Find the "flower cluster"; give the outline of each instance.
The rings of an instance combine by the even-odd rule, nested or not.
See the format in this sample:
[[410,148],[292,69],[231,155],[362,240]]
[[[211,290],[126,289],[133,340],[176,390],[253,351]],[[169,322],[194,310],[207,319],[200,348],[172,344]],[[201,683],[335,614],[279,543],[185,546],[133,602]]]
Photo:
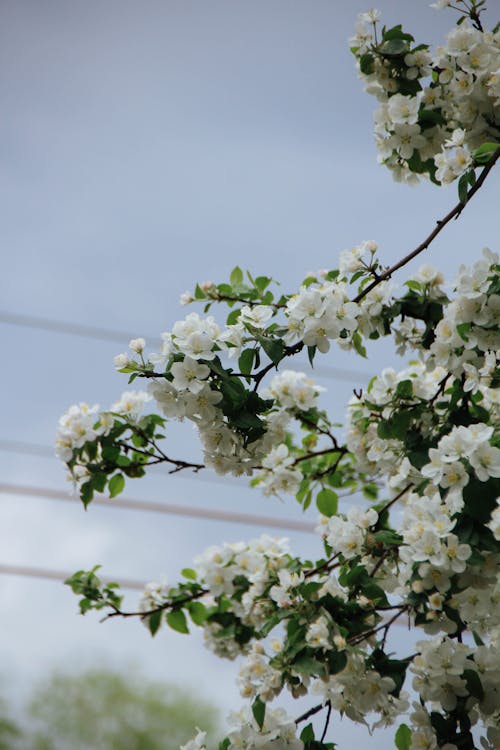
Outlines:
[[444,45],[431,54],[428,45],[414,45],[415,39],[398,26],[391,29],[383,28],[379,39],[377,13],[362,13],[359,19],[351,45],[358,61],[358,69],[367,91],[378,99],[380,106],[375,115],[375,133],[380,162],[388,167],[396,178],[411,182],[417,181],[420,175],[425,175],[442,184],[447,184],[466,172],[483,153],[498,146],[500,118],[499,73],[500,34],[485,31],[478,21],[462,17],[463,22],[448,34]]
[[392,724],[398,715],[407,710],[408,704],[407,694],[403,693],[396,694],[396,683],[394,679],[388,676],[383,676],[374,668],[368,668],[365,660],[361,654],[352,653],[349,657],[345,668],[338,674],[331,676],[328,681],[315,680],[311,688],[312,692],[321,696],[324,702],[329,701],[333,708],[357,723],[367,724],[367,717],[374,713],[380,715],[380,719],[373,724],[373,728]]
[[296,723],[283,709],[266,709],[264,721],[260,725],[248,706],[238,712],[231,713],[229,717],[230,729],[227,736],[229,741],[227,747],[239,750],[252,750],[260,748],[269,748],[269,750],[303,750],[304,744],[296,735]]

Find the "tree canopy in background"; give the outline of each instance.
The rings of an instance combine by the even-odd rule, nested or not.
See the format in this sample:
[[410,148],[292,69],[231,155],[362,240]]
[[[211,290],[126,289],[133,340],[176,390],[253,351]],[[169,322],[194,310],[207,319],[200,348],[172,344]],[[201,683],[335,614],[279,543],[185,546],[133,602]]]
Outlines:
[[156,681],[150,681],[139,671],[119,672],[100,668],[78,673],[55,672],[34,689],[29,705],[19,719],[5,716],[0,722],[0,749],[6,750],[175,750],[191,736],[198,726],[207,727],[213,739],[218,726],[217,708],[192,692]]

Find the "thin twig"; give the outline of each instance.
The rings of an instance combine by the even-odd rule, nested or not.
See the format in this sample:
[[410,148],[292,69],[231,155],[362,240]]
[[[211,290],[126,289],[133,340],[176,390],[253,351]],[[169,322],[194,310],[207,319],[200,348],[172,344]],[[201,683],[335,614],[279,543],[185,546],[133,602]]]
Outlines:
[[413,487],[413,484],[411,483],[401,491],[381,509],[378,513],[379,517],[393,505],[409,490]]
[[320,711],[324,708],[326,704],[319,704],[314,707],[310,709],[296,719],[295,718],[295,723],[298,724],[306,720]]
[[329,438],[332,442],[335,448],[338,449],[338,444],[337,440],[333,434],[327,429],[321,427],[312,421],[299,414],[297,416],[301,423],[309,427],[316,432]]
[[491,170],[500,156],[500,147],[494,153],[487,164],[484,168],[476,182],[467,193],[467,200],[464,202],[460,201],[443,219],[437,221],[436,226],[432,232],[411,252],[395,264],[379,275],[379,277],[366,287],[355,297],[353,301],[358,303],[371,291],[383,281],[389,278],[394,272],[398,270],[426,249],[450,221],[457,218],[474,195],[480,188]]
[[328,728],[331,715],[332,707],[331,701],[329,700],[324,704],[328,706],[327,714],[323,731],[320,741],[322,744],[324,740],[325,739]]
[[330,570],[330,565],[339,557],[340,553],[336,553],[331,557],[320,565],[316,567],[305,572],[304,578],[308,578],[316,574],[321,571],[326,570],[324,569]]
[[297,457],[293,463],[293,466],[306,460],[313,459],[317,457],[330,454],[340,452],[342,456],[347,452],[346,448],[333,447],[325,449],[315,452],[311,452],[306,454],[302,456]]
[[404,612],[408,610],[408,605],[404,605],[395,615],[386,622],[381,624],[376,627],[350,638],[348,642],[352,645],[355,645],[363,641],[381,631],[385,631],[382,640],[382,649],[385,644],[388,632],[391,626]]
[[165,610],[180,607],[190,602],[200,598],[209,591],[204,589],[185,597],[181,600],[165,602],[164,604],[150,610],[144,611],[133,611],[125,612],[121,610],[115,605],[109,604],[113,611],[107,614],[102,621],[103,622],[114,617],[121,617],[125,618],[134,617],[138,617],[144,619],[152,615]]

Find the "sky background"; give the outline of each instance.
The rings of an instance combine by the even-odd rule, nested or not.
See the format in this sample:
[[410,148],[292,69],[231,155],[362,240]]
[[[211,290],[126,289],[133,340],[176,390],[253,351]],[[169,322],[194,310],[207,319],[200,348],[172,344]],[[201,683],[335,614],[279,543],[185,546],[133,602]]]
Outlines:
[[[371,133],[375,101],[363,93],[348,46],[357,13],[368,8],[361,1],[305,0],[113,1],[1,0],[0,9],[1,172],[0,176],[1,308],[4,312],[123,330],[123,344],[19,327],[0,321],[4,341],[1,439],[51,445],[59,416],[76,400],[108,406],[126,387],[126,377],[113,371],[112,356],[126,350],[129,337],[144,334],[155,351],[160,334],[190,310],[179,306],[179,294],[201,280],[224,281],[235,264],[280,279],[284,290],[295,290],[307,271],[336,265],[339,252],[368,238],[378,241],[382,261],[388,265],[416,246],[456,201],[456,188],[398,186],[378,163]],[[0,581],[3,638],[0,645],[0,680],[15,703],[51,668],[77,669],[98,664],[139,667],[148,675],[196,688],[226,710],[242,705],[234,681],[237,665],[220,661],[203,649],[201,636],[186,637],[164,630],[153,641],[137,621],[99,623],[96,616],[79,617],[76,598],[61,584],[2,575]],[[28,565],[72,571],[101,563],[106,574],[148,580],[164,576],[171,581],[207,545],[255,537],[268,528],[92,507],[85,514],[80,504],[3,494],[1,499],[0,564]],[[302,519],[293,497],[282,503],[249,490],[243,481],[164,476],[160,471],[141,482],[128,484],[125,496]],[[498,176],[493,174],[480,194],[410,270],[429,260],[452,277],[459,262],[470,262],[485,245],[496,249]],[[329,390],[323,402],[340,422],[351,391],[384,366],[397,363],[387,341],[366,360],[333,349],[319,364],[357,372],[342,380],[318,372],[318,382]],[[378,5],[388,26],[401,22],[419,40],[438,44],[455,20],[452,13],[432,11],[424,0],[385,0]],[[54,459],[2,452],[2,481],[61,490],[68,488],[63,467]],[[189,424],[168,431],[178,456],[197,458],[197,447]],[[318,558],[321,547],[313,534],[286,533],[297,553]],[[333,739],[367,741],[366,730],[340,724]],[[410,641],[400,632],[395,647],[404,649]],[[369,740],[373,748],[385,747],[383,736]]]

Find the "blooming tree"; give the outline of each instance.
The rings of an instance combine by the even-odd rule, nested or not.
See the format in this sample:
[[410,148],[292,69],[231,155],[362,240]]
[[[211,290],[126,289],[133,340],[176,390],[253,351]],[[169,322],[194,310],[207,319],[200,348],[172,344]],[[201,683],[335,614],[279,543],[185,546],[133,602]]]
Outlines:
[[[395,273],[420,253],[465,209],[500,158],[500,31],[482,28],[483,2],[441,0],[434,5],[458,10],[458,22],[435,52],[398,27],[381,27],[377,10],[361,14],[351,45],[362,81],[378,101],[374,130],[380,160],[398,180],[413,183],[425,178],[440,186],[457,180],[459,201],[420,244],[392,267],[385,267],[372,240],[341,252],[337,268],[306,276],[298,292],[277,293],[272,279],[233,269],[228,282],[199,284],[180,301],[203,303],[203,315],[193,311],[163,334],[160,351],[147,353],[144,339],[130,341],[130,352],[116,356],[115,367],[132,381],[147,381],[147,391],[127,391],[106,411],[80,403],[60,418],[56,452],[67,465],[85,507],[97,492],[121,493],[127,479],[143,476],[152,464],[166,464],[172,472],[212,469],[220,475],[248,476],[267,495],[294,495],[306,510],[314,501],[319,511],[320,558],[313,563],[295,556],[285,540],[267,537],[213,547],[199,556],[177,585],[148,584],[137,611],[125,611],[117,585],[103,582],[95,571],[79,571],[67,582],[80,597],[80,611],[103,610],[107,617],[139,617],[154,635],[163,625],[187,634],[189,621],[204,630],[206,646],[223,659],[242,657],[238,682],[247,707],[230,717],[230,728],[220,750],[263,748],[298,750],[332,750],[329,722],[333,710],[371,728],[396,724],[395,741],[399,750],[472,749],[479,735],[482,748],[493,750],[500,742],[500,594],[496,567],[500,558],[500,394],[500,266],[498,256],[487,249],[469,268],[461,265],[450,296],[440,272],[428,264],[402,283]],[[311,364],[334,345],[365,357],[364,341],[392,336],[398,354],[411,356],[411,363],[398,372],[386,368],[348,402],[345,429],[340,433],[319,403],[320,389],[309,375],[285,368],[296,353],[307,351]],[[162,430],[171,419],[196,424],[203,454],[199,464],[172,457],[164,446]],[[390,650],[391,627],[404,619],[417,633],[411,655],[397,659]],[[271,704],[286,689],[293,697],[316,696],[314,706],[293,718]],[[339,512],[339,495],[362,493],[371,504]],[[224,325],[208,312],[216,305],[230,308]],[[203,749],[206,735],[201,730],[185,750]],[[325,719],[318,737],[309,718],[322,712]],[[407,689],[412,686],[416,699],[411,707]]]

